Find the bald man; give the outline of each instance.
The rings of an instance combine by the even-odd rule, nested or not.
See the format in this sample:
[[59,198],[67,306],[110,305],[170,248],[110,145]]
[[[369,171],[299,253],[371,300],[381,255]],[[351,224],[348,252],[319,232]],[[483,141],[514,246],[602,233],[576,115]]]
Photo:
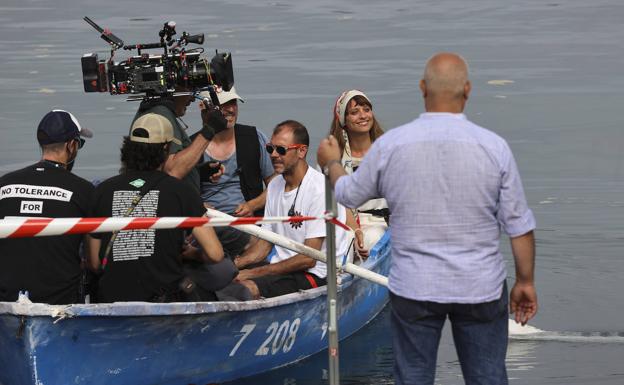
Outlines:
[[[367,200],[382,197],[387,200],[391,214],[392,264],[389,277],[396,384],[433,384],[440,336],[446,318],[450,318],[456,348],[466,384],[508,384],[505,363],[507,345],[509,308],[518,322],[524,324],[537,313],[537,298],[534,283],[534,216],[528,207],[514,158],[506,141],[494,133],[469,121],[463,113],[471,88],[466,61],[455,53],[438,53],[429,59],[420,86],[426,110],[418,119],[389,131],[375,142],[354,174],[346,175],[340,164],[340,151],[334,137],[322,141],[318,151],[318,162],[335,187],[337,201],[347,207],[357,207]],[[505,262],[499,248],[501,228],[510,237],[515,263],[516,280],[508,298]]]

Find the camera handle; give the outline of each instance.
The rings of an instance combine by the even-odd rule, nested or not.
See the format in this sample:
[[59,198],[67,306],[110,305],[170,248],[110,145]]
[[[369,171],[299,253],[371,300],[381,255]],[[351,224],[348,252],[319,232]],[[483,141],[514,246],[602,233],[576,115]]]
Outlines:
[[124,42],[110,31],[110,30],[102,28],[89,18],[85,16],[83,19],[95,29],[101,33],[101,38],[111,45],[113,51],[120,48],[124,46]]
[[[215,108],[219,109],[220,105],[220,103],[216,92],[214,87],[210,87],[209,92],[210,97],[212,106]],[[206,105],[205,101],[204,102]]]

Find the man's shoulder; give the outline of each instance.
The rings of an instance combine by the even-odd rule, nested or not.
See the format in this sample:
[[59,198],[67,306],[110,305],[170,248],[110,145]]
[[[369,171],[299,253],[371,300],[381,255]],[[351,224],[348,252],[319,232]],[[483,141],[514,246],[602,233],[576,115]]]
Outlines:
[[500,151],[508,151],[509,147],[507,141],[501,136],[492,130],[481,126],[467,119],[467,127],[471,132],[476,139],[483,145],[488,148],[494,148]]
[[11,181],[15,179],[31,173],[34,172],[35,166],[38,164],[33,164],[20,169],[9,172],[1,177],[0,178],[0,185],[3,185],[8,183],[12,183]]
[[305,176],[304,175],[305,182],[303,187],[308,191],[312,191],[315,195],[316,194],[320,195],[324,197],[325,187],[325,176],[320,172],[316,169],[314,167],[308,166],[308,169]]
[[140,173],[130,172],[126,173],[122,173],[111,177],[101,182],[97,187],[98,189],[115,188],[122,188],[127,185],[140,188],[144,183],[148,183],[152,178],[160,178],[156,185],[170,186],[184,188],[188,186],[183,181],[171,176],[170,175],[160,171],[152,171],[154,172]]
[[175,106],[173,101],[167,100],[158,100],[156,101],[143,101],[140,106],[135,116],[134,120],[138,119],[139,117],[148,113],[153,113],[161,115],[165,117],[171,121],[175,128],[177,125],[177,121],[175,113]]
[[236,123],[234,127],[235,132],[236,132],[240,134],[253,135],[251,134],[255,135],[258,129],[254,126],[243,124]]
[[79,188],[83,190],[94,190],[93,184],[85,179],[63,168],[51,168],[45,167],[40,163],[36,163],[23,168],[6,174],[0,178],[0,186],[9,184],[22,183],[32,184],[45,183],[46,185]]

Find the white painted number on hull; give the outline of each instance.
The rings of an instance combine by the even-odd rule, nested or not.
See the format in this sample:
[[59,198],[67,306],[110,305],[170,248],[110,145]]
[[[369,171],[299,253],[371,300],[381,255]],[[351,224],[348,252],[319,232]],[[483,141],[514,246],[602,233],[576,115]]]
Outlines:
[[[295,343],[297,334],[301,321],[298,317],[292,323],[288,320],[281,323],[277,322],[271,323],[265,332],[268,336],[260,346],[255,353],[256,356],[262,356],[270,354],[274,355],[280,352],[287,353],[292,349]],[[246,324],[241,328],[240,333],[242,333],[241,337],[233,348],[229,355],[230,357],[234,356],[243,342],[252,332],[255,328],[257,324]]]
[[236,352],[242,343],[249,335],[254,329],[256,325],[254,324],[246,324],[241,328],[240,332],[243,333],[243,334],[240,339],[229,354],[230,357],[235,356]]

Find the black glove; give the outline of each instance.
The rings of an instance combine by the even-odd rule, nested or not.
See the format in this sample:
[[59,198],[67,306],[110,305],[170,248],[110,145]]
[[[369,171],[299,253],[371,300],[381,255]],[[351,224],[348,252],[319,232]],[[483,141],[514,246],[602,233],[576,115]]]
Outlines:
[[213,109],[211,110],[206,108],[201,111],[201,115],[203,124],[201,134],[203,136],[208,140],[212,140],[214,135],[227,129],[227,122],[225,118],[220,110]]

